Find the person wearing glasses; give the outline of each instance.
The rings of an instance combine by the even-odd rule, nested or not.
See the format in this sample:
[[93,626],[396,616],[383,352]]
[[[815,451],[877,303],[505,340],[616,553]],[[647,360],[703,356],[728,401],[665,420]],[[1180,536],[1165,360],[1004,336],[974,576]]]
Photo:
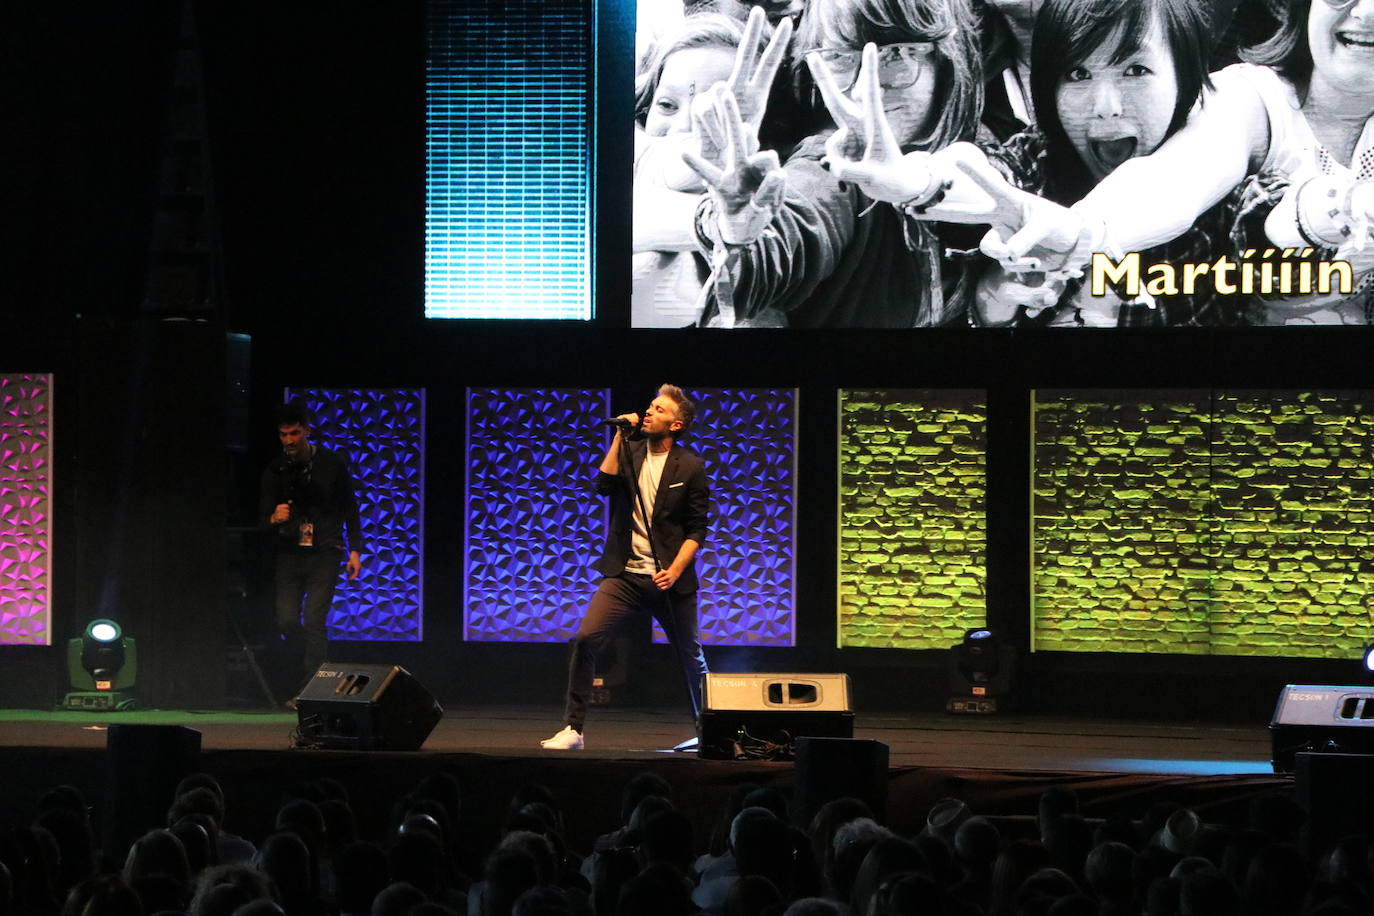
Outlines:
[[[695,218],[697,241],[714,266],[699,324],[714,326],[868,327],[879,328],[947,325],[964,322],[965,296],[970,284],[967,262],[953,251],[975,249],[977,235],[957,240],[945,236],[946,227],[918,222],[903,208],[871,199],[854,183],[839,180],[823,166],[828,144],[856,141],[854,125],[841,124],[801,141],[781,169],[760,152],[728,98],[718,97],[701,112],[701,130],[720,139],[724,155],[716,161],[685,155],[708,187]],[[982,88],[976,19],[966,0],[814,0],[805,7],[793,44],[793,69],[804,83],[808,57],[827,69],[840,93],[851,99],[864,93],[878,97],[901,150],[932,150],[975,135],[981,108]],[[875,46],[875,74],[870,86],[858,80],[863,50],[869,43]]]
[[1249,179],[1267,180],[1273,189],[1283,186],[1282,198],[1263,221],[1263,230],[1275,248],[1313,248],[1321,260],[1348,260],[1354,272],[1353,290],[1269,300],[1265,323],[1369,323],[1374,282],[1374,245],[1368,244],[1374,174],[1374,0],[1291,0],[1278,11],[1281,26],[1271,39],[1242,53],[1243,61],[1212,74],[1213,87],[1182,128],[1150,155],[1124,161],[1071,208],[1031,196],[1006,195],[1020,213],[984,240],[983,249],[1013,268],[1031,262],[1058,270],[1082,269],[1096,252],[1138,252],[1177,238],[1203,213]]

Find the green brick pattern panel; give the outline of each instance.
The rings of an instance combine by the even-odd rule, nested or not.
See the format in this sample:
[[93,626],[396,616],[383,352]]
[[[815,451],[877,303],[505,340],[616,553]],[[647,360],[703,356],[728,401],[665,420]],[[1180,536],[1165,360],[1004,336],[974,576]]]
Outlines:
[[839,614],[837,632],[840,647],[947,648],[959,640],[967,629],[985,624],[986,510],[986,396],[982,391],[848,390],[840,392]]
[[1034,426],[1034,644],[1036,649],[1298,657],[1353,658],[1374,635],[1374,555],[1370,554],[1371,507],[1374,503],[1374,392],[1134,392],[1038,392]]

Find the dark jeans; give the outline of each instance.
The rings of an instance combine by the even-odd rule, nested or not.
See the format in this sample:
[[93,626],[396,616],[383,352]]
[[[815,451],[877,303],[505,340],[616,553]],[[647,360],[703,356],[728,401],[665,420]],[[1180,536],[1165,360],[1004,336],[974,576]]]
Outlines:
[[[607,643],[617,627],[634,614],[648,611],[669,635],[677,657],[690,685],[694,717],[699,713],[701,699],[701,686],[707,667],[698,634],[696,594],[682,595],[663,592],[655,586],[650,576],[629,573],[602,579],[572,642],[565,715],[566,723],[581,732],[585,721],[588,700],[593,684],[596,657]],[[670,605],[672,620],[668,619]]]
[[283,667],[287,669],[281,673],[294,680],[299,672],[308,680],[325,660],[327,653],[327,633],[326,624],[344,555],[342,551],[332,548],[319,548],[311,551],[278,551],[276,559],[275,592],[275,620],[277,629],[285,641]]

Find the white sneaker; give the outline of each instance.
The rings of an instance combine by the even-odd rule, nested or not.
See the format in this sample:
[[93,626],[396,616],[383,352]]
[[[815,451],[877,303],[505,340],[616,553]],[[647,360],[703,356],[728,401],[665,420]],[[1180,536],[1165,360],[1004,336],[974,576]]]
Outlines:
[[562,730],[553,736],[540,742],[542,748],[552,750],[582,750],[584,746],[583,735],[570,726],[565,726]]

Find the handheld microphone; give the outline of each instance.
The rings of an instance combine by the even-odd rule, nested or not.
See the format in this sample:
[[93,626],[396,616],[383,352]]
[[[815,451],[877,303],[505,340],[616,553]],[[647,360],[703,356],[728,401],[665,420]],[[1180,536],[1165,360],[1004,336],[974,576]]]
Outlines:
[[631,429],[635,427],[630,421],[621,417],[615,417],[606,419],[602,421],[603,425],[624,429]]

